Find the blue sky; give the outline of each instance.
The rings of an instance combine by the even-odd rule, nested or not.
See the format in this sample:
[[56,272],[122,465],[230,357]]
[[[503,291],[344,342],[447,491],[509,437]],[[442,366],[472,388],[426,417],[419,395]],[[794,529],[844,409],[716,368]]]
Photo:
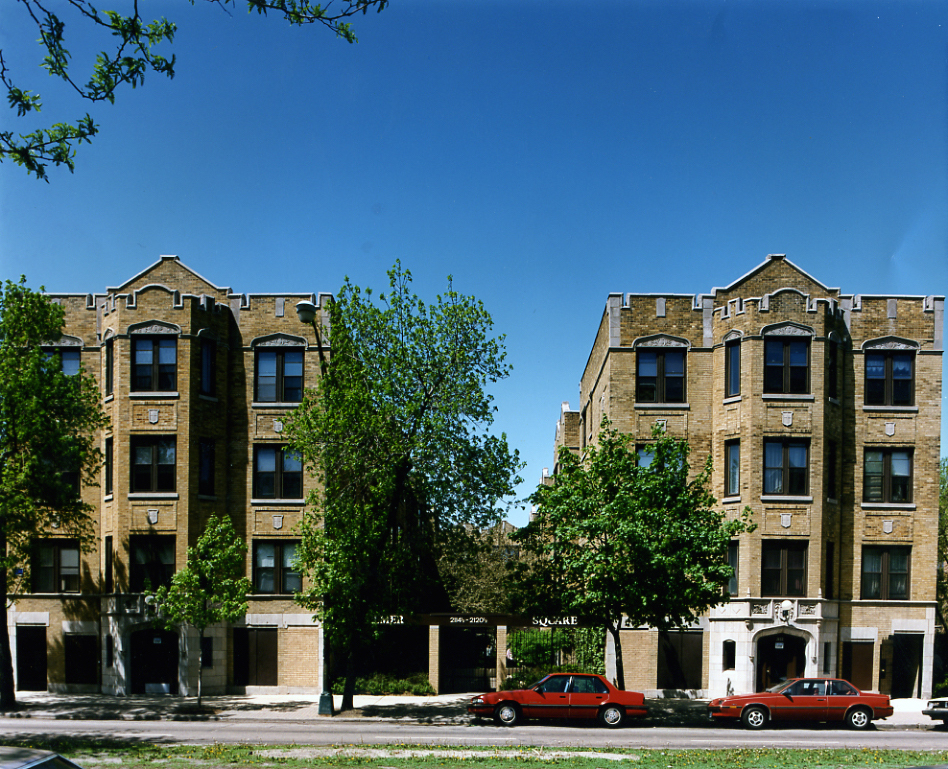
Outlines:
[[[39,183],[8,162],[0,166],[0,275],[59,292],[97,292],[134,274],[171,253],[213,282],[240,291],[337,291],[346,275],[362,286],[384,287],[386,270],[398,259],[414,273],[416,291],[430,300],[452,274],[455,287],[484,301],[506,341],[514,375],[496,387],[497,424],[526,460],[524,496],[552,462],[552,440],[562,400],[578,406],[578,383],[609,291],[700,293],[729,283],[778,252],[828,285],[848,293],[941,294],[948,286],[948,3],[910,0],[738,1],[393,0],[388,10],[353,20],[360,43],[350,46],[322,28],[291,28],[278,18],[247,15],[242,1],[228,14],[212,4],[165,1],[146,5],[176,22],[177,76],[171,81],[149,74],[142,88],[120,92],[115,105],[93,108],[102,133],[77,156],[77,173],[51,169],[51,184]],[[0,44],[17,83],[44,95],[46,121],[73,119],[87,110],[39,69],[40,50],[19,6],[6,2]],[[67,41],[78,71],[104,43],[65,12]],[[943,405],[942,454],[948,453],[948,409]],[[31,129],[4,110],[2,125]]]

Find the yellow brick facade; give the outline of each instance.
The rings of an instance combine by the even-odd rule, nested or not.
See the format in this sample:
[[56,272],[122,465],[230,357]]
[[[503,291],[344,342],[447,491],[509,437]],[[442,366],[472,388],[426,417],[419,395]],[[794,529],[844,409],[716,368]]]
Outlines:
[[[672,670],[679,661],[663,656],[661,639],[651,630],[628,630],[622,643],[627,685],[631,689],[689,688],[717,695],[751,690],[787,675],[828,674],[851,677],[858,685],[902,696],[929,696],[931,685],[934,635],[938,478],[944,339],[944,296],[864,296],[826,287],[781,255],[775,255],[732,284],[703,294],[610,294],[581,382],[579,409],[563,404],[555,443],[580,453],[595,440],[603,414],[619,429],[646,443],[656,422],[692,445],[692,467],[701,467],[710,454],[714,465],[713,492],[731,516],[750,506],[758,529],[737,541],[737,589],[731,600],[703,617],[683,648],[690,657],[684,677]],[[637,360],[667,359],[684,352],[684,397],[663,400],[649,396],[650,369]],[[883,403],[867,393],[867,360],[872,360],[873,388],[886,387]],[[739,355],[739,375],[727,392],[728,355]],[[905,366],[911,367],[907,401],[889,392],[903,393]],[[726,462],[730,451],[737,458],[729,489]],[[765,365],[765,356],[782,350],[783,364]],[[909,466],[908,499],[901,498],[905,466]],[[803,369],[790,360],[805,349]],[[879,380],[880,362],[890,367]],[[802,474],[794,467],[804,457]]]
[[[208,628],[204,666],[204,693],[260,688],[276,691],[320,691],[319,628],[281,587],[263,593],[253,564],[255,544],[292,545],[312,480],[302,472],[302,491],[288,500],[277,494],[254,498],[254,448],[282,446],[283,422],[296,403],[255,399],[255,357],[262,351],[303,351],[303,387],[312,387],[318,376],[318,352],[314,328],[299,321],[294,304],[305,299],[321,307],[326,294],[242,294],[214,285],[169,255],[123,284],[101,294],[52,296],[67,312],[62,344],[81,347],[81,365],[98,379],[110,427],[98,437],[110,466],[111,488],[106,488],[106,469],[101,470],[98,487],[83,488],[84,499],[96,506],[96,550],[81,554],[81,597],[67,593],[27,593],[19,596],[8,618],[19,686],[64,691],[99,691],[121,695],[143,690],[196,694],[200,655],[190,654],[200,642],[193,631],[161,636],[154,628],[149,610],[131,584],[137,568],[132,550],[147,555],[156,537],[167,541],[165,571],[180,569],[210,515],[227,515],[248,545],[246,577],[256,580],[246,619],[233,627]],[[174,340],[173,386],[136,387],[133,348],[137,339]],[[150,447],[155,440],[173,444],[172,478],[143,491],[136,486],[135,446]],[[61,533],[51,529],[47,540],[64,545]],[[160,460],[153,460],[152,473],[161,473]]]

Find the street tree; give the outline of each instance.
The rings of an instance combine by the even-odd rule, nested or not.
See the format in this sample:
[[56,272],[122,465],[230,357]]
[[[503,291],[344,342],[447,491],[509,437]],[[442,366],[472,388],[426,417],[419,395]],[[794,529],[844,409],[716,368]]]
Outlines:
[[[189,626],[197,631],[199,640],[196,653],[202,655],[206,628],[216,623],[236,621],[246,615],[248,605],[246,599],[251,587],[250,582],[245,576],[246,545],[236,532],[229,517],[211,515],[203,532],[194,547],[188,547],[188,556],[186,565],[174,574],[169,585],[160,587],[146,596],[146,601],[157,610],[156,623],[169,629],[180,625]],[[198,666],[198,707],[202,706],[203,660]]]
[[615,644],[617,686],[625,688],[620,633],[621,628],[645,626],[665,631],[685,626],[711,607],[728,599],[727,587],[734,570],[726,563],[729,539],[749,529],[749,509],[732,521],[715,508],[715,499],[709,489],[711,460],[691,479],[688,444],[655,428],[647,452],[637,452],[631,436],[619,433],[604,418],[597,444],[590,447],[584,459],[562,447],[558,457],[560,468],[550,485],[540,485],[531,498],[536,510],[531,523],[517,534],[530,558],[521,595],[534,598],[534,609],[548,613],[577,615],[607,630]]
[[[88,74],[75,74],[66,44],[66,19],[40,0],[16,0],[35,26],[43,58],[40,66],[50,75],[60,79],[82,100],[94,104],[103,102],[114,103],[118,90],[126,84],[134,88],[142,84],[147,72],[174,78],[176,58],[162,53],[162,47],[172,45],[177,26],[163,17],[149,22],[140,15],[137,1],[128,15],[113,11],[100,11],[88,0],[69,0],[64,9],[90,33],[99,33],[103,46]],[[75,148],[82,143],[89,143],[100,129],[87,112],[72,122],[60,122],[23,133],[7,130],[0,131],[0,161],[9,158],[39,179],[46,179],[46,165],[64,165],[74,171]],[[382,11],[390,0],[330,0],[322,5],[305,0],[245,0],[249,11],[264,15],[273,12],[293,26],[323,25],[351,44],[358,41],[348,19],[371,9]],[[9,107],[17,112],[17,118],[27,118],[40,112],[43,104],[40,93],[18,86],[0,49],[0,81],[6,89]],[[205,0],[228,10],[227,6],[239,6],[238,0]]]
[[[56,533],[78,540],[86,551],[94,545],[93,506],[82,501],[81,486],[95,485],[102,458],[96,442],[96,432],[107,424],[95,378],[81,367],[75,373],[65,373],[55,345],[61,339],[65,311],[42,293],[29,289],[23,277],[18,283],[7,281],[0,289],[0,560],[0,587],[6,612],[12,605],[10,596],[28,585],[31,549],[36,539]],[[15,708],[14,681],[8,625],[5,619],[0,627],[0,710]]]
[[499,614],[512,613],[511,572],[519,557],[519,546],[510,539],[513,527],[505,522],[481,531],[466,529],[460,530],[450,546],[444,547],[439,558],[438,566],[440,575],[451,601],[452,610],[468,614]]
[[356,660],[374,625],[389,615],[448,608],[436,565],[440,553],[466,526],[478,531],[500,522],[502,499],[513,492],[521,462],[504,437],[490,434],[495,408],[486,388],[509,374],[502,337],[491,337],[492,320],[480,301],[456,292],[451,285],[429,305],[411,293],[411,273],[397,263],[389,273],[389,291],[376,297],[347,281],[329,308],[329,358],[322,361],[322,376],[287,423],[286,435],[319,482],[319,491],[311,494],[297,558],[310,579],[299,601],[318,613],[331,643],[346,659],[346,680],[343,708],[351,707]]

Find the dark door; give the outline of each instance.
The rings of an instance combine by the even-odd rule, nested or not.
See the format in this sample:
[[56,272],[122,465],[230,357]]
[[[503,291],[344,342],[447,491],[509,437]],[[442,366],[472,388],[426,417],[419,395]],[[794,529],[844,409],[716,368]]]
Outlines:
[[843,653],[842,676],[860,690],[869,690],[873,689],[872,680],[873,658],[874,646],[873,642],[843,642]]
[[149,629],[136,631],[131,634],[131,690],[133,694],[156,693],[178,693],[178,635],[172,631],[166,631]]
[[921,669],[923,638],[922,634],[894,634],[892,638],[893,650],[893,656],[891,694],[891,698],[909,698],[921,696]]
[[16,630],[17,652],[17,688],[21,691],[47,691],[47,663],[46,626],[17,626]]
[[278,629],[237,628],[233,632],[233,649],[234,685],[239,687],[254,686],[278,686]]
[[65,683],[70,684],[95,685],[99,684],[99,653],[98,636],[92,635],[82,635],[66,634],[64,638],[65,668]]
[[703,631],[673,631],[659,633],[659,646],[657,684],[658,689],[702,689]]
[[757,662],[757,691],[762,691],[783,681],[802,676],[805,670],[805,651],[806,643],[804,639],[789,635],[770,635],[759,639],[756,644],[757,650],[756,658]]

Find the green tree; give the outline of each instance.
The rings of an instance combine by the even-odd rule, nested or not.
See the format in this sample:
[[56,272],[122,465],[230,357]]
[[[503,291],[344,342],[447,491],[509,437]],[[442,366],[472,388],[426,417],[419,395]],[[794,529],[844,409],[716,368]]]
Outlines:
[[308,588],[297,600],[318,612],[332,645],[346,657],[346,684],[343,708],[351,707],[356,658],[375,623],[388,615],[447,608],[436,568],[440,551],[466,526],[481,530],[500,521],[500,500],[513,492],[520,461],[505,439],[488,433],[495,409],[485,387],[509,375],[502,338],[491,338],[492,320],[481,303],[450,288],[430,306],[411,293],[411,274],[397,263],[389,273],[390,290],[376,298],[347,281],[330,307],[330,359],[322,361],[321,379],[288,421],[286,434],[319,481],[320,492],[310,495],[310,510],[303,522],[299,561],[309,576]]
[[[83,369],[71,376],[63,372],[60,358],[48,350],[61,338],[65,310],[40,292],[29,289],[23,277],[17,284],[8,280],[0,290],[0,559],[0,589],[6,610],[10,605],[10,593],[19,591],[29,579],[30,553],[34,540],[55,531],[79,540],[85,550],[94,545],[93,506],[81,501],[80,486],[95,484],[102,457],[96,445],[96,432],[107,424],[95,378]],[[15,708],[14,683],[7,621],[0,628],[0,710]]]
[[[175,72],[176,56],[168,58],[157,50],[164,43],[172,45],[177,26],[164,17],[148,22],[139,14],[137,1],[130,15],[96,9],[89,0],[68,0],[67,9],[73,11],[76,20],[99,32],[107,49],[98,54],[88,80],[83,82],[84,76],[75,77],[71,69],[71,56],[65,45],[66,22],[39,0],[17,0],[36,27],[43,56],[41,67],[51,75],[61,79],[82,99],[92,103],[114,102],[117,90],[125,83],[135,88],[143,83],[145,74],[150,71],[173,79]],[[46,179],[46,165],[64,165],[74,171],[75,146],[90,142],[98,132],[98,126],[88,113],[71,123],[65,122],[19,134],[13,131],[0,131],[0,161],[9,158],[40,179]],[[292,25],[322,24],[350,43],[358,41],[347,19],[373,8],[381,12],[390,0],[331,0],[321,5],[305,0],[247,0],[248,11],[266,15],[270,11],[280,14]],[[0,49],[0,81],[6,89],[9,106],[21,119],[39,112],[43,106],[40,94],[17,86]],[[208,0],[227,10],[226,6],[238,4],[237,0]]]
[[[246,597],[252,587],[245,575],[246,545],[235,531],[230,518],[211,515],[203,533],[193,548],[188,548],[187,564],[173,575],[170,586],[162,586],[146,598],[158,611],[156,623],[170,629],[178,625],[190,626],[198,631],[199,643],[196,651],[200,656],[207,626],[222,622],[233,622],[246,615],[247,605]],[[203,664],[198,664],[198,707],[202,704]]]
[[516,535],[533,557],[524,581],[526,596],[536,596],[534,607],[541,611],[580,616],[605,628],[614,639],[618,687],[625,688],[620,636],[624,617],[631,627],[648,626],[664,631],[689,624],[707,609],[728,599],[727,586],[733,572],[726,559],[729,539],[749,529],[748,510],[738,520],[726,520],[724,513],[714,510],[715,500],[709,489],[711,461],[690,481],[689,445],[656,429],[653,435],[651,464],[642,463],[630,436],[618,433],[604,418],[597,445],[591,447],[584,461],[564,447],[558,457],[561,468],[550,485],[541,485],[530,498],[537,510],[531,523]]
[[519,546],[510,539],[513,527],[505,522],[481,531],[474,531],[468,528],[462,529],[450,545],[443,548],[438,564],[439,573],[450,598],[452,610],[469,614],[503,614],[512,612],[512,596],[510,588],[510,573],[512,565],[518,561]]

